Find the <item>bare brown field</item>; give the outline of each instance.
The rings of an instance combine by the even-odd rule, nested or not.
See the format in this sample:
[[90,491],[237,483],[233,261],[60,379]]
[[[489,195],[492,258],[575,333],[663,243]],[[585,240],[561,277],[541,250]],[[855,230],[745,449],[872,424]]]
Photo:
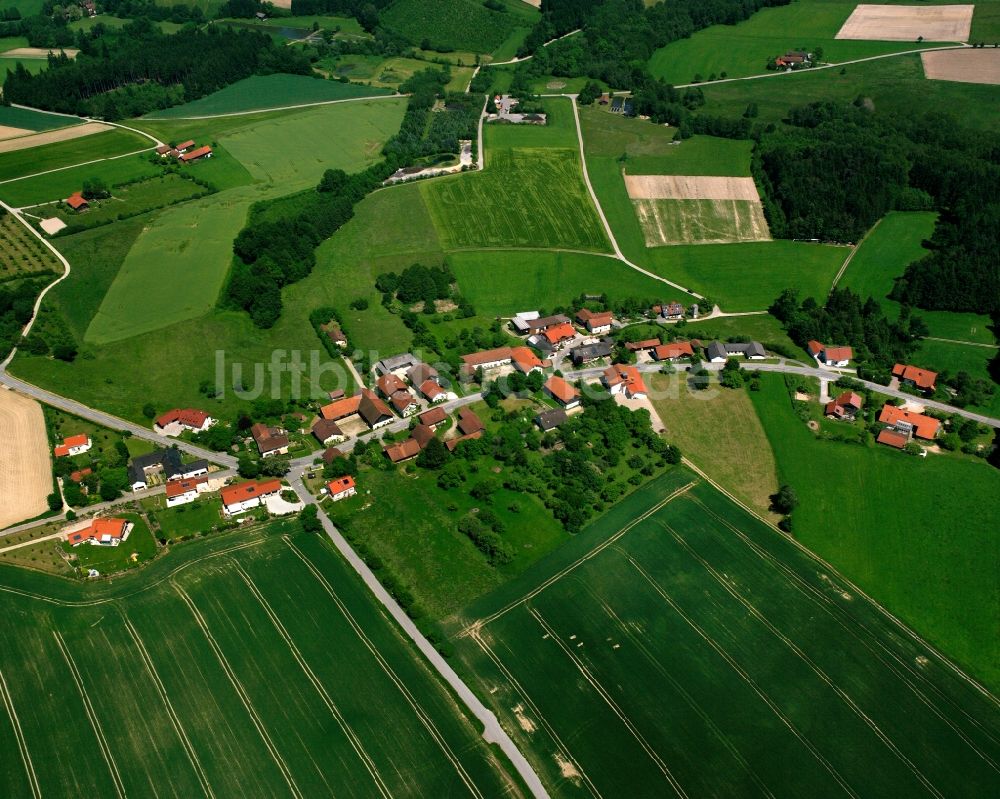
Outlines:
[[744,200],[633,200],[633,206],[642,229],[647,247],[683,244],[712,244],[751,241],[766,241],[771,239],[766,219],[760,202]]
[[12,152],[52,143],[75,139],[113,129],[111,126],[96,122],[91,122],[48,131],[39,132],[33,135],[0,141],[0,153]]
[[30,135],[35,132],[29,129],[24,129],[8,126],[0,125],[0,140],[8,139],[26,135]]
[[907,6],[887,5],[862,5],[857,6],[836,35],[836,39],[891,41],[915,41],[920,37],[929,42],[963,42],[969,39],[974,5]]
[[39,515],[47,510],[47,496],[52,490],[51,466],[43,412],[39,403],[3,388],[0,392],[0,441],[4,441],[4,451],[0,463],[0,529]]
[[27,47],[16,48],[0,53],[5,58],[16,58],[47,59],[49,52],[63,52],[70,58],[75,58],[80,51],[76,48],[49,48]]
[[947,50],[921,53],[924,72],[927,79],[996,85],[1000,85],[1000,49],[982,49]]
[[753,179],[748,177],[692,176],[672,175],[625,175],[624,179],[630,199],[635,200],[730,200],[759,201],[759,196]]

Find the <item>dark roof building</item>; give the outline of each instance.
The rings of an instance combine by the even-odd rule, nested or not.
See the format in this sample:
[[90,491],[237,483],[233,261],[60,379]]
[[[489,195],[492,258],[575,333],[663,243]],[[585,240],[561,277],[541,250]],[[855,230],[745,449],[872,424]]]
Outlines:
[[579,366],[611,355],[613,348],[611,339],[605,339],[601,341],[593,344],[580,346],[570,350],[570,356],[574,365]]
[[534,419],[535,424],[544,432],[547,432],[558,427],[568,420],[568,416],[565,410],[561,408],[556,408],[538,414]]

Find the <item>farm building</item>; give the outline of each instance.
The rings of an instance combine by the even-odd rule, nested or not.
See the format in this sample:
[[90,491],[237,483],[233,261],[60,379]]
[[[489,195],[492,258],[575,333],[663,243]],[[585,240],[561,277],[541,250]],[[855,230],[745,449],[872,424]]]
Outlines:
[[605,312],[595,313],[585,308],[576,313],[576,321],[588,331],[593,334],[598,335],[610,332],[615,318],[611,312]]
[[408,352],[380,360],[375,365],[376,374],[381,375],[407,370],[421,363],[422,362],[411,353]]
[[325,419],[338,422],[358,414],[371,430],[380,428],[392,422],[394,418],[390,410],[385,404],[375,393],[368,389],[362,389],[359,393],[351,397],[340,399],[326,405],[320,409],[321,416]]
[[933,392],[936,387],[936,383],[937,373],[914,366],[901,364],[898,363],[893,366],[892,375],[900,380],[901,383],[912,386],[926,392]]
[[901,433],[895,431],[890,428],[885,428],[879,432],[876,441],[880,443],[902,450],[908,442],[908,437]]
[[117,546],[127,539],[134,526],[133,522],[120,518],[95,518],[85,526],[69,531],[66,541],[75,547],[83,543],[101,546]]
[[439,385],[441,384],[441,379],[437,369],[425,363],[421,362],[411,367],[407,373],[407,378],[412,386],[418,387],[428,381],[431,381]]
[[354,478],[349,475],[345,475],[329,482],[327,485],[327,492],[333,503],[350,497],[356,495],[356,486]]
[[181,154],[178,160],[185,163],[193,162],[202,158],[212,158],[212,151],[211,147],[206,145],[190,151]]
[[605,339],[593,344],[579,346],[570,350],[569,354],[572,361],[575,366],[580,366],[610,356],[613,350],[613,343],[611,339]]
[[320,444],[325,445],[342,442],[346,437],[342,430],[335,421],[321,418],[314,423],[311,432]]
[[569,322],[564,322],[548,328],[540,334],[528,340],[529,342],[543,350],[550,351],[557,351],[567,343],[576,337],[576,331]]
[[543,317],[538,317],[537,314],[535,316],[526,320],[524,332],[528,334],[535,334],[543,332],[551,327],[570,322],[569,318],[564,315],[559,314]]
[[602,382],[612,395],[622,395],[629,399],[641,399],[647,397],[647,390],[639,370],[634,366],[622,364],[616,364],[605,369],[602,378]]
[[524,335],[530,333],[530,323],[538,319],[540,315],[538,311],[531,311],[529,312],[521,312],[515,315],[511,320],[511,325],[515,332],[520,335]]
[[167,449],[160,449],[148,454],[133,458],[128,467],[129,480],[133,491],[139,491],[146,488],[152,475],[161,473],[167,481],[179,479],[185,479],[208,474],[208,462],[202,459],[182,464],[180,451],[172,447]]
[[337,459],[346,457],[343,451],[334,447],[327,447],[322,454],[321,458],[326,465]]
[[196,478],[175,480],[169,481],[166,485],[166,505],[170,507],[187,504],[196,500],[199,494],[209,490],[207,477],[202,476]]
[[545,391],[565,409],[571,409],[580,405],[580,396],[578,391],[563,378],[553,375],[546,382],[543,387]]
[[713,363],[722,363],[732,356],[741,355],[751,360],[758,360],[766,357],[766,352],[763,346],[758,342],[722,342],[716,341],[709,344],[706,353],[708,360]]
[[847,366],[849,362],[853,357],[853,352],[852,348],[847,346],[829,347],[815,340],[810,340],[807,344],[807,350],[812,357],[819,362],[827,365],[840,367]]
[[427,400],[430,404],[445,402],[457,399],[457,395],[453,392],[441,387],[438,383],[433,380],[428,380],[418,386],[418,390]]
[[154,431],[162,435],[174,436],[178,435],[184,430],[189,430],[193,432],[200,432],[209,428],[216,421],[207,413],[198,409],[188,408],[182,409],[173,409],[157,417],[153,426]]
[[512,360],[512,352],[510,347],[500,347],[489,350],[462,355],[461,359],[463,363],[462,372],[469,375],[473,374],[478,368],[486,371],[510,364]]
[[420,414],[418,418],[420,424],[435,428],[446,421],[448,417],[446,412],[441,408],[433,408]]
[[476,434],[481,434],[485,427],[476,413],[469,408],[463,408],[458,412],[457,428],[464,436],[468,436]]
[[384,451],[390,461],[394,464],[400,463],[409,460],[418,456],[421,450],[418,440],[411,437],[399,443],[385,446]]
[[685,357],[694,357],[694,351],[691,342],[683,341],[659,345],[653,351],[653,357],[658,361],[673,361]]
[[262,457],[269,457],[287,454],[289,450],[289,439],[286,433],[282,428],[268,426],[262,423],[256,423],[249,429]]
[[64,438],[62,444],[58,445],[54,448],[54,453],[55,457],[75,456],[86,452],[90,450],[92,446],[92,442],[90,438],[83,434]]
[[277,479],[262,481],[248,481],[223,488],[220,494],[222,500],[224,513],[228,516],[238,515],[262,504],[267,497],[277,495],[281,490],[281,482]]
[[836,398],[827,403],[824,412],[827,416],[843,420],[854,420],[858,411],[863,407],[863,400],[861,396],[852,391],[846,391]]
[[65,202],[73,211],[81,212],[89,209],[89,202],[84,198],[80,192],[76,192],[66,198]]
[[885,404],[879,416],[879,421],[903,434],[911,434],[915,437],[930,440],[935,439],[940,429],[941,421],[917,412],[908,411],[893,405]]
[[155,152],[162,158],[166,157],[170,153],[172,149],[169,144],[164,144],[156,147]]
[[656,338],[633,342],[625,342],[625,348],[627,351],[634,352],[651,351],[660,345],[660,340]]
[[195,140],[187,140],[176,145],[174,149],[177,153],[182,154],[184,153],[195,145]]

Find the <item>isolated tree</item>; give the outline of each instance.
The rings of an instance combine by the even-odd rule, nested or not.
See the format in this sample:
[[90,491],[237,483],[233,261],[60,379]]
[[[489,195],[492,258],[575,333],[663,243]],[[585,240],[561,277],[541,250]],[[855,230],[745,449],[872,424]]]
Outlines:
[[299,513],[299,519],[304,531],[309,532],[322,532],[322,525],[318,517],[318,511],[315,505],[309,504]]
[[736,359],[728,359],[720,374],[720,384],[725,387],[734,389],[743,387],[745,380],[745,374]]
[[56,512],[62,509],[63,505],[63,499],[59,492],[53,492],[47,496],[47,503],[50,511]]
[[785,484],[780,487],[778,491],[770,497],[771,503],[771,509],[776,512],[786,515],[790,514],[797,506],[799,502],[795,491],[789,484]]

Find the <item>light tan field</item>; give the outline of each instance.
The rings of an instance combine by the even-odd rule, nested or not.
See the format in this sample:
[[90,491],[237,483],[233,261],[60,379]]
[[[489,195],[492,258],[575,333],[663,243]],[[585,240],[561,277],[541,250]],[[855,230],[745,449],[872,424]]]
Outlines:
[[5,58],[16,58],[47,59],[49,51],[59,54],[60,50],[66,54],[69,58],[75,58],[80,51],[75,48],[50,48],[23,47],[16,48],[0,53]]
[[112,126],[101,123],[91,122],[53,130],[40,132],[33,135],[0,141],[0,153],[12,152],[52,143],[78,138],[102,132],[106,130],[111,130]]
[[759,201],[759,196],[753,179],[748,177],[689,176],[670,175],[624,175],[628,196],[634,200],[732,200]]
[[272,4],[276,7],[284,9],[290,9],[292,4],[291,0],[271,0]]
[[53,488],[49,450],[43,413],[40,404],[6,389],[0,389],[0,440],[4,445],[0,453],[0,529],[39,515],[47,510],[47,497]]
[[30,135],[34,131],[8,126],[0,125],[0,140],[8,139],[26,135]]
[[992,48],[945,50],[921,53],[921,57],[926,78],[939,80],[985,84],[1000,85],[1000,49]]
[[889,5],[858,5],[836,35],[836,39],[896,41],[915,41],[920,37],[929,42],[965,42],[969,38],[974,5],[905,6]]
[[648,247],[683,244],[711,244],[771,240],[769,230],[760,201],[742,200],[633,200],[633,205]]

